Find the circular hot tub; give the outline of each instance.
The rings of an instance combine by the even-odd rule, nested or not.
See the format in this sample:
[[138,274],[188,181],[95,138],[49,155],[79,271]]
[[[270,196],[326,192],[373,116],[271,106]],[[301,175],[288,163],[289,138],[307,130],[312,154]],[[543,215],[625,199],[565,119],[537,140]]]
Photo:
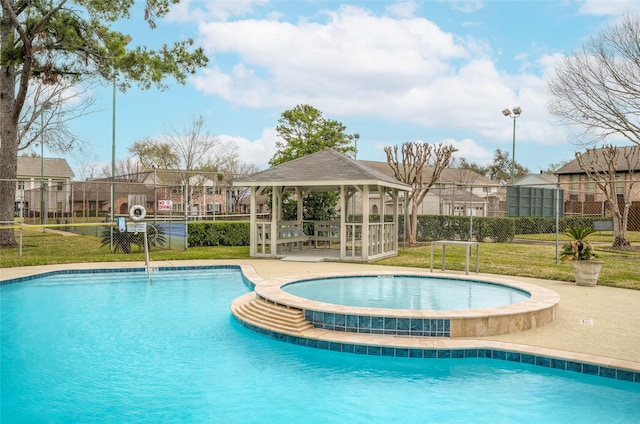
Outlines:
[[302,310],[307,321],[317,328],[343,332],[430,337],[484,337],[531,329],[551,323],[556,319],[556,311],[560,298],[557,293],[536,285],[499,278],[478,277],[468,278],[445,277],[428,274],[390,274],[336,276],[299,280],[279,281],[272,284],[256,284],[255,291],[257,296],[275,304]]
[[381,276],[358,276],[323,278],[298,281],[282,286],[282,290],[289,294],[316,301],[347,306],[418,310],[462,310],[488,308],[514,304],[527,300],[531,297],[529,293],[521,289],[498,284],[462,279],[399,275]]

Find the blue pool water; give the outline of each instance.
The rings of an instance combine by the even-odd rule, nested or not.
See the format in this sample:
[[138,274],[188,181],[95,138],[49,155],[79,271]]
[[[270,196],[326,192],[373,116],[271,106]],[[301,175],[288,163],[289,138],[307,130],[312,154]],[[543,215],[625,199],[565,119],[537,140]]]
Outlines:
[[210,423],[383,423],[410,422],[472,423],[635,423],[640,415],[640,384],[522,364],[488,359],[422,359],[367,356],[314,349],[277,341],[251,332],[234,322],[229,306],[233,299],[248,291],[237,269],[216,270],[166,271],[155,273],[152,285],[148,284],[144,272],[66,275],[54,276],[1,286],[1,423],[133,423],[203,422]]
[[468,280],[432,277],[391,275],[375,276],[335,277],[299,281],[281,287],[285,292],[308,299],[329,303],[350,306],[418,310],[458,310],[487,308],[513,304],[529,299],[531,295],[520,290],[501,285]]

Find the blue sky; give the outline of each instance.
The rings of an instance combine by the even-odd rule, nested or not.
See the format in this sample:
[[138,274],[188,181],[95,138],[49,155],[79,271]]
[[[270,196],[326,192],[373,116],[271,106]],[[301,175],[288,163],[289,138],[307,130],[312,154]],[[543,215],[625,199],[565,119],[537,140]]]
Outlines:
[[[230,1],[194,0],[181,3],[151,31],[143,20],[142,11],[134,13],[129,21],[116,23],[115,29],[132,36],[131,45],[142,44],[152,47],[178,39],[194,38],[211,60],[207,66],[181,86],[168,79],[168,91],[132,89],[117,95],[116,160],[128,158],[127,147],[137,140],[167,133],[173,129],[187,127],[195,117],[202,116],[210,133],[235,146],[242,160],[265,168],[275,151],[275,127],[282,112],[299,104],[312,104],[327,118],[345,123],[348,133],[359,133],[358,159],[385,161],[384,146],[413,141],[454,144],[459,150],[456,155],[481,164],[489,162],[497,148],[511,152],[513,121],[500,113],[505,108],[521,107],[524,113],[517,119],[515,160],[536,173],[554,163],[572,159],[577,146],[571,130],[557,125],[548,113],[546,81],[560,59],[628,11],[640,11],[640,2],[628,1],[320,1]],[[90,143],[86,153],[66,156],[78,175],[81,162],[111,163],[112,90],[109,85],[94,89],[99,111],[70,125],[77,136]]]

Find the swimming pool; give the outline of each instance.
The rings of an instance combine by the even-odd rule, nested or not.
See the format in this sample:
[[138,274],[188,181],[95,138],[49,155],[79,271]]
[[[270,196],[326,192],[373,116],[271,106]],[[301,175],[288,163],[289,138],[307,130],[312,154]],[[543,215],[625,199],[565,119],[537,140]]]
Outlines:
[[281,286],[285,292],[316,301],[349,306],[415,310],[456,310],[488,308],[514,304],[529,299],[530,294],[522,290],[502,285],[463,279],[398,275],[359,276],[322,278],[299,281]]
[[149,285],[144,271],[132,272],[54,275],[1,286],[1,422],[6,423],[50,422],[233,422],[237,423],[276,422],[370,423],[375,422],[475,422],[564,423],[570,421],[632,423],[640,413],[640,384],[514,362],[485,359],[422,359],[350,354],[281,343],[242,328],[229,314],[230,301],[249,291],[238,268],[162,270],[154,274],[153,283]]

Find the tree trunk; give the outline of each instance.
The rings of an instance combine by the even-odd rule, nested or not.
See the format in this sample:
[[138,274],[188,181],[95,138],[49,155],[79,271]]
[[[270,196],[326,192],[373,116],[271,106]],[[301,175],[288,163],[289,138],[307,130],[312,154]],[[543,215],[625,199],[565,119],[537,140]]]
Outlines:
[[[14,98],[16,80],[15,75],[15,68],[11,65],[1,65],[0,70],[0,200],[0,247],[17,247],[13,229],[1,229],[3,225],[11,225],[14,221],[17,167],[17,129],[18,119],[15,115]],[[6,24],[2,22],[0,30],[0,40],[8,35]]]
[[[7,140],[15,140],[16,136],[15,127],[9,128],[12,125],[5,125],[2,131],[2,147],[0,150],[0,199],[11,199],[11,201],[4,201],[0,203],[0,225],[9,225],[13,224],[14,218],[17,168],[17,158],[16,143]],[[0,229],[0,247],[13,247],[17,246],[13,229]]]
[[625,249],[632,245],[627,238],[627,226],[629,209],[632,203],[624,201],[623,210],[621,213],[619,204],[610,204],[612,214],[613,228],[614,241],[611,248],[618,249]]
[[410,213],[408,218],[407,233],[407,242],[411,245],[417,244],[417,214],[418,204],[415,203],[415,198],[410,200],[411,208]]

